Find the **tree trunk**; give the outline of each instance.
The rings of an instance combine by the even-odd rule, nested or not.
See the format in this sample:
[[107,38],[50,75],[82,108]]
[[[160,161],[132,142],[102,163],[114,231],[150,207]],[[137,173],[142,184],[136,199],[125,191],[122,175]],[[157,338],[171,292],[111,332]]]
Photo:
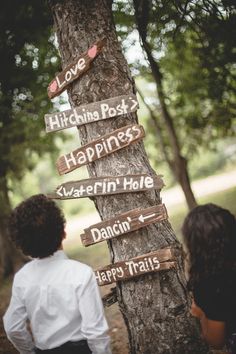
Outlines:
[[154,59],[148,45],[145,41],[143,46],[147,54],[148,59],[151,67],[152,73],[156,83],[157,92],[160,104],[162,117],[168,132],[168,135],[170,139],[170,144],[172,149],[173,155],[172,170],[184,193],[186,200],[188,206],[190,210],[197,206],[197,203],[195,198],[191,187],[190,180],[187,167],[187,160],[181,155],[181,151],[177,135],[173,124],[173,120],[169,112],[165,102],[165,98],[163,90],[162,77],[158,64]]
[[181,187],[185,197],[188,207],[190,210],[197,206],[197,203],[192,190],[189,177],[187,165],[187,161],[182,155],[178,155],[178,157],[171,163],[172,167],[171,168],[177,180]]
[[160,106],[162,119],[166,127],[168,133],[169,141],[173,154],[173,162],[171,168],[184,193],[187,204],[190,210],[198,205],[191,188],[190,180],[187,167],[187,160],[181,155],[181,151],[179,141],[175,129],[173,122],[173,119],[169,111],[165,102],[165,96],[163,88],[162,80],[162,76],[158,62],[153,57],[151,48],[149,44],[146,39],[147,35],[147,31],[148,15],[150,3],[142,0],[134,0],[135,13],[135,17],[138,31],[142,42],[142,46],[147,56],[151,69],[152,75],[156,83],[156,88]]
[[14,258],[15,254],[13,251],[13,246],[8,237],[7,222],[11,211],[10,200],[9,202],[7,183],[5,177],[0,177],[0,204],[1,208],[0,215],[0,252],[1,274],[3,278],[5,278],[14,272]]
[[162,77],[158,63],[154,59],[152,55],[151,50],[149,46],[146,41],[143,41],[143,48],[145,49],[147,56],[152,72],[154,78],[156,83],[157,92],[160,104],[162,117],[168,132],[168,135],[170,139],[170,145],[172,149],[173,153],[173,165],[172,170],[184,193],[186,200],[188,206],[190,210],[197,206],[197,203],[191,188],[190,180],[187,168],[187,160],[181,155],[181,151],[177,135],[174,127],[173,120],[169,112],[165,102],[165,97],[163,89],[162,81]]
[[172,167],[171,164],[171,160],[168,152],[167,145],[164,140],[162,131],[160,123],[156,113],[154,111],[150,106],[151,105],[147,104],[143,95],[139,88],[137,88],[137,91],[147,109],[148,109],[153,126],[158,138],[158,146],[160,147],[163,158],[167,163],[170,168]]
[[[183,267],[181,247],[178,242],[169,223],[164,222],[160,224],[154,224],[128,235],[124,235],[109,241],[109,248],[112,262],[118,262],[168,246],[173,245],[179,250],[178,265],[177,269],[145,276],[117,283],[118,302],[128,329],[130,347],[130,353],[150,354],[167,353],[172,354],[195,353],[206,353],[207,349],[201,340],[197,323],[189,314],[189,308],[190,300],[187,293]],[[90,70],[68,88],[69,99],[72,107],[120,95],[134,93],[134,84],[117,38],[112,18],[111,1],[107,0],[65,0],[63,1],[49,1],[52,11],[61,54],[63,67],[67,66],[77,55],[87,50],[96,40],[106,37],[107,43],[101,54],[96,58]],[[154,174],[149,163],[142,143],[137,143],[92,163],[88,167],[90,177],[114,176],[145,173]],[[110,196],[101,196],[94,198],[95,205],[102,219],[108,219],[114,216],[138,207],[146,208],[160,203],[160,194],[158,190],[149,192],[125,194]],[[79,128],[79,133],[83,145],[107,133],[126,125],[137,122],[137,114],[128,114],[123,116],[89,124]]]
[[[176,179],[176,180],[180,185],[184,194],[187,205],[190,210],[194,208],[197,204],[192,190],[188,172],[187,164],[187,160],[182,156],[179,151],[178,155],[174,154],[174,160],[170,157],[168,153],[166,144],[163,138],[163,134],[159,122],[158,118],[150,106],[146,103],[141,91],[138,90],[140,96],[149,111],[152,122],[158,138],[163,156],[168,165]],[[178,136],[174,135],[176,136],[174,140],[176,140]]]

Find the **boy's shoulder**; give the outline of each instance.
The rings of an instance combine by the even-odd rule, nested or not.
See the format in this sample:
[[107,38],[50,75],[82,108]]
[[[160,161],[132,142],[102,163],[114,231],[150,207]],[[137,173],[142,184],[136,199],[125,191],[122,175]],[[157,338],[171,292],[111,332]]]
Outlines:
[[20,287],[24,286],[25,282],[27,281],[28,275],[31,272],[29,271],[32,265],[32,262],[35,260],[31,260],[29,261],[23,265],[15,272],[13,280],[13,286],[16,287]]
[[28,261],[20,267],[16,272],[14,276],[15,279],[19,278],[25,275],[26,272],[27,274],[27,271],[31,268],[34,261],[34,259]]
[[69,277],[75,279],[76,279],[79,281],[86,282],[92,277],[93,273],[93,269],[89,266],[84,263],[80,262],[80,261],[68,258],[63,261],[61,271],[66,273],[63,274],[68,274]]
[[93,271],[91,267],[86,264],[74,259],[73,259],[68,258],[63,261],[64,265],[70,268],[81,271],[85,273],[92,273]]
[[42,260],[33,259],[28,262],[24,265],[15,273],[14,280],[15,284],[19,284],[25,281],[30,277],[35,275],[37,278],[37,273],[43,271],[47,272],[47,273],[51,271],[55,273],[55,269],[60,273],[66,273],[71,276],[77,278],[77,276],[82,279],[90,278],[93,273],[92,268],[86,264],[76,260],[65,257],[64,259],[60,259],[59,262],[54,263],[54,266],[52,267],[49,266],[45,268],[44,267],[40,270],[38,270],[42,267],[38,267]]

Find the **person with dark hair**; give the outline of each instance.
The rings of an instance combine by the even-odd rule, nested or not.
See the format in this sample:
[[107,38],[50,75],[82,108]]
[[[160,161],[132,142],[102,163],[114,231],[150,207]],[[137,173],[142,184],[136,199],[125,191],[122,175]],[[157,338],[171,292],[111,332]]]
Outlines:
[[68,354],[111,354],[109,337],[107,333],[108,327],[104,314],[103,307],[94,273],[90,267],[77,261],[68,259],[63,251],[62,242],[65,237],[65,219],[62,212],[55,203],[44,195],[40,194],[30,197],[14,209],[9,221],[9,229],[11,237],[24,254],[34,258],[20,269],[15,275],[13,283],[11,301],[3,319],[5,330],[9,339],[20,353],[25,354],[37,353]]
[[188,286],[193,295],[193,300],[191,310],[192,315],[199,318],[203,336],[208,343],[210,345],[217,349],[221,348],[226,344],[229,353],[236,353],[236,219],[229,211],[213,204],[205,204],[207,205],[198,206],[189,212],[183,224],[182,230],[186,247],[188,252],[189,274]]

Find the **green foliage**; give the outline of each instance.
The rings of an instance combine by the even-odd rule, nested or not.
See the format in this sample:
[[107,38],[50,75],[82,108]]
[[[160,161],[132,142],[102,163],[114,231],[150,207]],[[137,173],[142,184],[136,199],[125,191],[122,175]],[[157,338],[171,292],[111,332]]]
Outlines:
[[[210,149],[215,149],[217,140],[229,136],[235,135],[236,97],[236,45],[235,41],[236,35],[236,6],[234,1],[213,1],[209,0],[199,1],[172,1],[150,0],[146,2],[138,0],[133,0],[137,10],[136,21],[141,22],[140,36],[146,39],[152,50],[152,54],[160,67],[165,94],[165,102],[173,118],[174,126],[180,142],[183,155],[190,158],[198,152],[198,147],[204,145]],[[130,45],[126,43],[125,49],[129,54],[132,41],[136,38],[135,29],[135,18],[128,15],[132,13],[130,8],[133,4],[130,0],[128,9],[126,2],[114,1],[118,5],[119,15],[115,12],[116,21],[120,21],[116,28],[122,28],[124,34],[126,29],[126,33],[122,38],[122,31],[119,33],[123,41],[129,33]],[[151,83],[155,82],[150,72],[150,67],[142,56],[129,56],[129,61],[135,73]],[[153,93],[150,97],[146,92],[145,97],[155,111],[161,127],[163,127],[159,112],[158,99],[154,100]],[[163,139],[167,150],[170,154],[168,133],[162,128]],[[151,128],[148,133],[152,135],[155,130]]]
[[[25,171],[23,178],[19,180],[9,180],[9,194],[12,206],[14,207],[23,200],[34,194],[43,193],[45,194],[53,192],[60,184],[73,180],[80,180],[88,178],[88,173],[85,165],[71,172],[72,173],[60,176],[57,171],[55,165],[55,161],[58,156],[54,156],[50,153],[45,153],[42,160],[34,153],[34,157],[36,164],[32,171]],[[88,198],[84,198],[82,199],[69,200],[57,201],[60,205],[65,213],[66,218],[87,214],[96,211],[95,207],[92,201]],[[55,142],[56,145],[61,154],[71,151],[79,144],[79,136],[76,127],[65,130],[64,134],[66,138],[62,145],[62,139],[60,136],[63,132],[57,132]]]
[[[233,121],[236,116],[236,78],[235,74],[236,50],[235,38],[236,34],[236,6],[229,2],[217,1],[180,2],[172,1],[162,5],[158,23],[150,33],[151,37],[158,36],[159,40],[152,40],[153,51],[163,50],[163,54],[159,61],[165,81],[165,91],[169,108],[175,120],[175,126],[178,132],[185,154],[190,155],[197,152],[196,144],[200,145],[204,144],[210,148],[214,148],[216,139],[235,134],[233,130]],[[160,8],[160,4],[151,10],[154,16]],[[160,40],[162,45],[160,48]]]
[[[225,171],[230,170],[235,167],[236,155],[236,143],[234,138],[226,138],[214,140],[211,149],[209,149],[210,141],[208,144],[196,146],[197,136],[195,139],[188,137],[186,137],[187,143],[185,143],[183,147],[190,146],[190,140],[193,143],[192,148],[191,157],[188,162],[189,172],[191,180],[194,180],[202,178]],[[154,169],[158,174],[162,174],[167,188],[172,187],[175,183],[174,177],[169,168],[162,153],[159,137],[155,134],[155,129],[151,120],[149,112],[139,96],[140,109],[138,111],[138,116],[140,122],[148,133],[145,138],[144,142],[148,156]],[[158,107],[158,103],[156,98],[155,87],[140,77],[135,80],[138,87],[142,87],[142,92],[146,98],[147,103],[153,107],[156,114],[159,115]],[[168,142],[168,137],[163,130],[164,137],[166,140],[166,145]],[[179,128],[178,133],[180,134]]]
[[[197,47],[195,38],[193,33],[184,33],[179,35],[175,42],[169,44],[165,56],[161,60],[161,64],[162,68],[165,73],[165,87],[169,102],[169,107],[175,118],[176,126],[181,127],[182,135],[182,140],[185,144],[184,148],[187,154],[191,154],[196,152],[196,143],[200,145],[204,144],[211,148],[215,146],[216,139],[235,134],[233,127],[233,121],[236,116],[236,91],[231,86],[236,84],[233,73],[234,67],[228,62],[227,67],[231,67],[227,74],[223,75],[224,67],[218,70],[203,62],[201,49],[205,53],[205,49]],[[206,52],[205,54],[208,58],[212,55]],[[230,85],[226,85],[228,81]]]
[[21,1],[11,0],[1,3],[0,22],[0,55],[1,59],[0,86],[0,177],[14,180],[22,178],[26,169],[32,169],[37,161],[37,156],[42,157],[45,152],[55,152],[54,135],[45,133],[44,121],[43,116],[52,109],[52,104],[47,96],[47,86],[50,80],[59,68],[58,54],[54,44],[54,38],[51,34],[52,19],[44,1],[30,0]]

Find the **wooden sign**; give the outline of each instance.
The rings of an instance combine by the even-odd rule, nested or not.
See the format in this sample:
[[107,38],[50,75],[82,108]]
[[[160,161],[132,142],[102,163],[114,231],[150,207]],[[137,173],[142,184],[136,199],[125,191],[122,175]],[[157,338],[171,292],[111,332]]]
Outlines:
[[96,102],[91,103],[87,105],[82,105],[73,109],[67,110],[66,111],[49,114],[47,114],[44,116],[46,127],[46,132],[50,132],[57,131],[72,127],[86,124],[105,119],[122,115],[136,111],[139,107],[137,99],[135,95],[132,94],[128,95],[124,95],[111,98],[102,101]]
[[50,99],[57,96],[66,89],[67,86],[84,73],[89,69],[91,63],[95,58],[101,51],[105,43],[105,39],[103,39],[98,41],[90,48],[84,53],[80,56],[68,66],[51,81],[48,87],[48,95]]
[[110,195],[124,193],[144,191],[152,189],[156,189],[160,190],[164,187],[164,183],[161,177],[156,175],[152,176],[145,174],[141,174],[139,175],[130,175],[114,177],[109,177],[93,178],[77,181],[72,181],[64,183],[58,186],[55,192],[47,195],[53,199],[74,199],[94,196],[103,195]]
[[168,217],[166,208],[164,204],[160,204],[144,209],[135,209],[125,213],[117,216],[109,220],[105,221],[95,224],[84,230],[84,234],[81,235],[81,240],[84,246],[87,246],[113,238],[123,234],[129,233],[144,227],[152,223],[159,222],[167,219]]
[[60,175],[65,174],[77,168],[108,155],[116,151],[142,139],[145,135],[144,128],[140,125],[127,125],[108,134],[83,146],[72,152],[68,154],[62,156],[57,160],[56,165]]
[[164,248],[153,252],[124,261],[111,264],[101,269],[96,270],[95,274],[97,281],[100,286],[106,285],[117,281],[129,279],[134,277],[153,272],[165,270],[175,268],[176,265],[174,253],[174,250],[170,248]]
[[114,287],[110,289],[109,293],[105,294],[102,298],[103,306],[106,307],[110,307],[110,306],[118,301],[117,296],[117,291],[116,287]]

